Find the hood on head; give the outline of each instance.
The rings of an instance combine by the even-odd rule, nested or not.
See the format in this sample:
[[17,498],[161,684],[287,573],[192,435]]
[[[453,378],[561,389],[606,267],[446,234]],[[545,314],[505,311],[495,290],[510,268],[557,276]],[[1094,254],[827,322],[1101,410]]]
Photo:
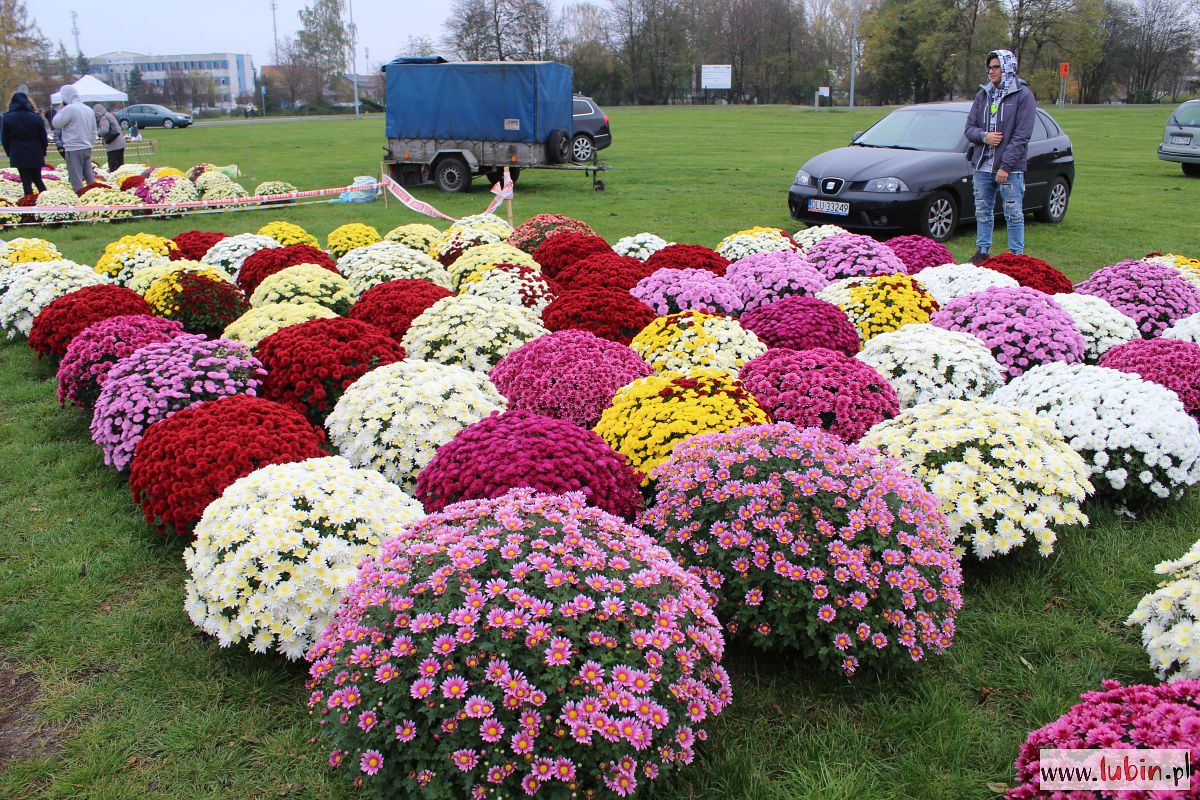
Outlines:
[[59,91],[62,103],[65,105],[70,103],[79,101],[80,98],[78,90],[72,85],[63,85]]
[[27,95],[22,92],[15,92],[12,96],[8,110],[9,112],[22,111],[35,111],[31,101]]
[[103,116],[107,111],[106,107],[102,103],[97,103],[93,105],[93,109],[97,116]]
[[1001,93],[1007,93],[1015,90],[1018,85],[1017,71],[1018,67],[1017,57],[1009,50],[1000,49],[989,52],[985,58],[985,66],[992,57],[999,58],[1001,70],[1001,80],[998,88]]

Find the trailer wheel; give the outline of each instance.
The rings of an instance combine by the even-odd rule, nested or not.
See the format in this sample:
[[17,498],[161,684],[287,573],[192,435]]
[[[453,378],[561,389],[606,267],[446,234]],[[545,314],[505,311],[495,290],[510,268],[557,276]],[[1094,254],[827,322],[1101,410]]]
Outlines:
[[457,156],[449,156],[440,161],[437,165],[434,172],[434,181],[438,188],[445,192],[465,192],[469,190],[471,181],[471,171],[465,160]]
[[605,187],[605,182],[602,180],[596,180],[593,187],[595,191],[604,191]]
[[570,138],[565,130],[559,129],[552,131],[547,140],[546,147],[546,157],[549,162],[557,164],[565,163],[570,160],[571,153],[570,148]]

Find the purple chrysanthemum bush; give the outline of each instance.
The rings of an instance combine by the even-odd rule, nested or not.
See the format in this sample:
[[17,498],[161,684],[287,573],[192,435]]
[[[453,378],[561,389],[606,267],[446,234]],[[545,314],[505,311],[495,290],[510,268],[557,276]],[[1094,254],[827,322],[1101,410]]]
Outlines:
[[630,290],[630,294],[653,309],[659,315],[673,314],[689,310],[722,314],[738,314],[743,308],[741,292],[734,284],[708,270],[691,268],[683,269],[662,268],[642,279]]
[[826,287],[830,282],[797,251],[778,251],[752,254],[732,263],[726,270],[725,279],[733,284],[741,294],[743,310],[747,311],[771,303],[788,295],[814,295]]
[[181,322],[148,315],[124,315],[106,319],[92,324],[72,338],[58,369],[58,397],[61,406],[69,402],[76,405],[90,407],[96,400],[105,381],[114,365],[146,344],[167,341],[185,334]]
[[953,643],[963,572],[937,498],[898,465],[874,450],[847,445],[828,433],[777,423],[694,437],[676,446],[671,458],[653,471],[658,482],[655,499],[638,520],[647,532],[661,539],[694,574],[701,577],[717,596],[715,612],[730,634],[744,634],[754,646],[770,650],[795,649],[848,676],[859,671],[898,665],[943,652]]
[[801,296],[789,296],[741,315],[740,324],[769,346],[799,350],[823,347],[850,355],[856,354],[860,348],[860,339],[856,328],[844,311],[833,304],[815,297]]
[[909,274],[914,274],[925,268],[957,263],[954,256],[945,246],[931,238],[921,235],[906,235],[891,238],[885,243],[905,265]]
[[330,763],[354,775],[368,796],[469,798],[533,796],[623,797],[693,759],[696,741],[706,739],[705,723],[732,700],[728,676],[719,663],[725,644],[708,595],[698,578],[685,572],[658,543],[615,517],[585,505],[582,495],[553,496],[516,489],[497,499],[463,502],[422,519],[385,543],[380,554],[363,562],[334,619],[310,653],[309,707],[321,722],[318,737],[330,748]]
[[1181,319],[1200,311],[1200,289],[1190,283],[1175,269],[1142,261],[1126,260],[1096,271],[1074,288],[1076,292],[1099,297],[1136,322],[1141,335],[1145,338],[1157,337]]
[[807,250],[805,254],[809,262],[830,281],[848,277],[907,274],[908,270],[904,262],[886,245],[878,242],[869,236],[849,233],[844,233],[823,238]]

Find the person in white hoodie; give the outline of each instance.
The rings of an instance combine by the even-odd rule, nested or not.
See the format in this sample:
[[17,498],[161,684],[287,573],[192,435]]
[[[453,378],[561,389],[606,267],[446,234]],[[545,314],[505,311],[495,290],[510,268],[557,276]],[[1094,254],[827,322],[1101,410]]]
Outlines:
[[92,150],[97,128],[95,113],[83,104],[77,89],[71,85],[64,85],[59,89],[63,106],[54,116],[52,124],[56,131],[56,140],[64,149],[70,183],[75,190],[95,182],[92,166]]

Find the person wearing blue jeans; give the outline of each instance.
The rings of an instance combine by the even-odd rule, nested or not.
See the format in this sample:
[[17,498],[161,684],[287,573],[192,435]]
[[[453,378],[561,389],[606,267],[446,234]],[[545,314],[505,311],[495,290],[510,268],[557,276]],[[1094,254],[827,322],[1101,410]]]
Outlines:
[[1000,192],[1007,226],[1009,250],[1016,255],[1024,252],[1024,215],[1023,210],[1024,176],[1027,164],[1027,148],[1034,124],[1036,101],[1026,81],[1017,77],[1017,57],[1008,50],[996,50],[988,53],[985,61],[989,82],[980,87],[967,118],[964,134],[973,147],[968,156],[974,167],[973,179],[977,230],[977,249],[969,263],[979,264],[988,258],[992,244],[996,192]]

